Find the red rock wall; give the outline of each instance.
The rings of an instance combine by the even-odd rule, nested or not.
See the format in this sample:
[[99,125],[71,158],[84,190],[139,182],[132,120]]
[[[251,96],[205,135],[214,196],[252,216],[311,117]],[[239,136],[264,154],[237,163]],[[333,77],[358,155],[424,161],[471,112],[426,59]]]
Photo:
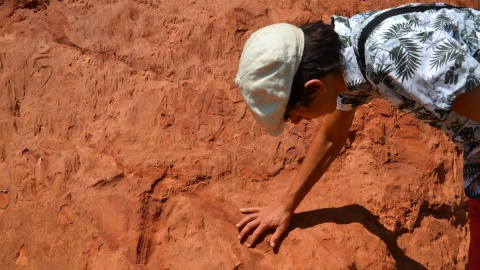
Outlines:
[[[346,15],[408,3],[404,1],[346,0],[342,2],[304,0],[286,1],[111,0],[107,1],[83,0],[0,0],[0,240],[0,269],[465,269],[468,241],[468,220],[462,186],[461,152],[442,134],[394,110],[385,102],[377,100],[359,109],[345,150],[298,208],[289,231],[278,249],[272,250],[265,242],[270,235],[251,250],[238,243],[235,224],[241,217],[238,209],[244,206],[265,205],[283,195],[303,158],[311,137],[321,120],[289,127],[281,138],[270,138],[254,122],[234,85],[234,77],[243,44],[252,31],[271,23],[286,22],[298,24],[317,19],[328,21],[332,14]],[[446,2],[479,8],[479,0]]]

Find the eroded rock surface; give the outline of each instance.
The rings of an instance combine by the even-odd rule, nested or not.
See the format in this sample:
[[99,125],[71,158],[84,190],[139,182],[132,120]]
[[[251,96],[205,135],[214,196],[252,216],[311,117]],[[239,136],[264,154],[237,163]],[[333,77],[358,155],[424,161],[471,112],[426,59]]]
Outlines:
[[[303,23],[317,18],[328,22],[331,14],[350,15],[372,9],[380,9],[407,2],[370,0],[360,1],[241,1],[69,0],[0,0],[0,212],[0,269],[465,269],[468,242],[468,220],[462,186],[462,154],[444,135],[393,109],[383,101],[377,100],[359,109],[346,148],[298,208],[290,229],[278,248],[273,250],[267,244],[270,234],[251,250],[238,243],[235,224],[240,218],[239,207],[266,205],[282,196],[295,174],[320,120],[289,127],[280,138],[271,138],[262,131],[247,111],[234,84],[234,78],[241,50],[246,39],[254,30],[274,22]],[[478,1],[447,1],[446,2],[479,8]]]

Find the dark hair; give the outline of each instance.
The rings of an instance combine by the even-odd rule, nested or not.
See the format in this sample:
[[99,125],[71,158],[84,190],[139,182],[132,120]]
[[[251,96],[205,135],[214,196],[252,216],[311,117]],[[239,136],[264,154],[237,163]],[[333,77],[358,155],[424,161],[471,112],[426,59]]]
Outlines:
[[306,82],[313,79],[319,79],[334,71],[338,71],[341,67],[340,58],[341,43],[338,35],[334,30],[334,26],[325,24],[321,21],[318,21],[300,26],[304,34],[304,49],[301,62],[297,71],[294,77],[290,97],[287,106],[285,118],[288,118],[288,112],[299,106],[304,106],[309,107],[312,101],[315,97],[315,89],[303,87]]

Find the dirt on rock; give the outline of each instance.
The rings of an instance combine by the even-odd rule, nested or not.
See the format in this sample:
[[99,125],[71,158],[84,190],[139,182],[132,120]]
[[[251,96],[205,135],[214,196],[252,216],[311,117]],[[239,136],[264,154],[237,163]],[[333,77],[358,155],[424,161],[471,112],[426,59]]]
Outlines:
[[[0,269],[420,269],[465,269],[469,236],[465,197],[462,187],[462,153],[441,133],[394,109],[383,100],[375,100],[359,109],[345,149],[297,209],[288,232],[275,250],[268,246],[269,231],[254,248],[248,249],[238,241],[235,224],[242,218],[238,208],[249,206],[265,206],[283,196],[301,163],[317,126],[323,124],[321,119],[294,126],[290,124],[279,138],[271,138],[255,123],[233,82],[243,44],[253,31],[268,24],[279,22],[298,24],[319,19],[329,23],[332,14],[348,16],[368,10],[385,8],[407,3],[403,1],[356,0],[332,1],[302,0],[293,1],[107,0],[0,0],[0,186]],[[479,0],[445,1],[457,5],[480,8]]]

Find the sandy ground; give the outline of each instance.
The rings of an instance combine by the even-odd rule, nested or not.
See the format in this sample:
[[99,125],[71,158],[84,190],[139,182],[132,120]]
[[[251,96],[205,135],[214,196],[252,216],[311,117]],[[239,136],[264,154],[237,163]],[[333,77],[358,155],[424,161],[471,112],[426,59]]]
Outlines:
[[[466,200],[462,190],[462,154],[444,135],[393,109],[384,101],[376,100],[359,109],[345,149],[298,208],[286,235],[276,249],[268,247],[269,231],[252,250],[238,242],[235,225],[241,218],[239,207],[268,205],[283,196],[301,162],[320,120],[288,127],[280,138],[271,138],[262,131],[248,112],[234,84],[234,77],[244,42],[253,31],[270,23],[287,22],[298,24],[318,19],[329,22],[331,14],[349,16],[360,12],[408,3],[404,1],[287,1],[113,0],[105,1],[83,0],[6,0],[0,2],[0,237],[0,269],[465,269],[469,234]],[[480,8],[480,1],[446,1],[453,4]]]

